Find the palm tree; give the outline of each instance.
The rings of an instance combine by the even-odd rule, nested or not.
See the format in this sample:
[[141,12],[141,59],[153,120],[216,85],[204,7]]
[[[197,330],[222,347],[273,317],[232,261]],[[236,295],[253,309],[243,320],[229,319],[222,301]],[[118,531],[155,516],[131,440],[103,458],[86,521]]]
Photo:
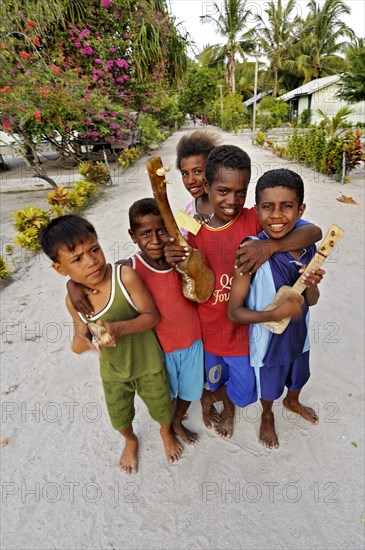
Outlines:
[[[353,113],[353,109],[348,106],[344,106],[338,110],[336,114],[331,118],[325,113],[321,109],[317,109],[317,113],[321,116],[325,127],[331,139],[335,137],[337,133],[342,133],[346,129],[346,119],[349,115]],[[340,132],[338,131],[342,128],[343,130]]]
[[201,23],[208,23],[215,26],[215,32],[226,40],[225,45],[220,49],[222,53],[227,60],[226,69],[226,83],[230,92],[235,92],[236,86],[236,64],[235,55],[238,53],[244,56],[244,51],[248,46],[252,46],[252,42],[249,41],[252,36],[252,31],[244,32],[246,25],[251,13],[247,6],[248,0],[225,0],[222,2],[213,4],[218,17],[216,18],[211,15],[200,16]]
[[315,0],[308,1],[309,14],[305,21],[301,21],[295,32],[297,40],[288,56],[285,66],[286,70],[301,77],[303,83],[325,76],[335,74],[345,69],[346,63],[343,58],[338,55],[347,46],[347,41],[340,39],[354,37],[354,33],[343,21],[344,15],[350,14],[350,7],[342,0],[326,0],[322,6]]
[[270,70],[267,75],[269,77],[273,75],[274,80],[273,91],[273,97],[277,97],[280,76],[286,56],[289,42],[293,39],[294,20],[291,21],[291,15],[296,5],[296,0],[290,0],[284,7],[281,0],[276,1],[271,0],[267,5],[268,7],[264,10],[267,15],[268,22],[266,24],[261,16],[257,14],[256,19],[262,24],[256,29],[258,41],[267,57],[270,63]]
[[357,38],[354,43],[349,46],[346,52],[346,56],[349,63],[349,67],[342,76],[341,81],[341,90],[338,96],[350,103],[354,103],[365,100],[365,40],[362,38]]

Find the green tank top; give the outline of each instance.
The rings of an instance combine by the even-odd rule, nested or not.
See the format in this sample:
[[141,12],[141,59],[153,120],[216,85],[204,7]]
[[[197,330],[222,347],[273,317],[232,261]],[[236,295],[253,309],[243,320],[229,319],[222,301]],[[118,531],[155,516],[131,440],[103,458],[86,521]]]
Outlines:
[[[123,335],[119,340],[116,347],[100,347],[100,359],[101,375],[103,380],[112,380],[127,381],[136,379],[144,375],[158,373],[164,368],[163,353],[153,330],[151,329],[141,333]],[[139,314],[122,282],[120,273],[123,267],[115,264],[112,269],[111,286],[111,296],[105,308],[91,319],[87,319],[83,316],[84,321],[91,320],[95,322],[100,319],[109,322],[136,319]]]

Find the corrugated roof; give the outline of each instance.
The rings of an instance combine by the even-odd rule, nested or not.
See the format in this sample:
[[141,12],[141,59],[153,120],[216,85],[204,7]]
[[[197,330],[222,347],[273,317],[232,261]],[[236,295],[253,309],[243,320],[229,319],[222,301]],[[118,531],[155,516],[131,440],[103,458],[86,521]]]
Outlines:
[[283,99],[284,101],[288,101],[293,98],[297,96],[310,95],[317,91],[330,85],[340,80],[341,75],[337,74],[338,75],[333,75],[313,80],[312,81],[297,88],[279,97],[278,99]]
[[258,94],[254,97],[250,98],[247,100],[242,103],[247,107],[253,105],[253,103],[258,102],[266,96],[272,93],[272,91],[268,92],[262,92]]

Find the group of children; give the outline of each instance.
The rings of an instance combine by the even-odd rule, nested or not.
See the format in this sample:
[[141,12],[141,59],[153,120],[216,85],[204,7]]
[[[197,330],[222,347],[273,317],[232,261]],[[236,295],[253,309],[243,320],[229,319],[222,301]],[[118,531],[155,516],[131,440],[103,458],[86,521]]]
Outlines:
[[[183,422],[191,401],[201,400],[204,424],[209,428],[214,426],[218,434],[226,438],[232,437],[235,407],[245,407],[260,397],[263,409],[259,440],[267,447],[278,447],[271,404],[288,388],[283,405],[312,422],[318,422],[313,410],[300,404],[298,395],[309,377],[308,307],[318,300],[318,285],[325,271],[319,269],[301,277],[307,287],[304,298],[294,295],[269,312],[262,311],[282,285],[293,284],[315,252],[314,242],[321,238],[321,229],[300,219],[305,209],[303,183],[300,176],[288,170],[273,170],[263,175],[256,184],[256,208],[244,208],[251,167],[250,158],[242,149],[229,145],[219,145],[215,135],[204,131],[196,131],[180,140],[177,149],[177,163],[185,186],[194,198],[187,211],[205,221],[196,235],[186,234],[189,245],[202,251],[206,263],[215,273],[215,285],[212,295],[206,302],[197,304],[186,299],[182,294],[180,278],[173,267],[189,253],[188,249],[177,245],[169,238],[155,200],[148,198],[134,202],[129,211],[129,235],[139,248],[139,253],[114,265],[107,264],[98,242],[95,230],[89,222],[77,216],[65,216],[54,219],[44,231],[41,240],[42,247],[59,273],[70,277],[66,302],[74,323],[75,331],[72,349],[77,353],[95,348],[88,323],[96,322],[108,332],[109,341],[99,341],[101,374],[107,407],[113,427],[125,437],[125,446],[119,463],[123,471],[131,474],[138,470],[138,442],[132,427],[135,391],[144,400],[152,418],[161,424],[160,432],[169,464],[180,459],[184,444],[194,444],[199,436],[187,429]],[[276,321],[288,317],[294,317],[283,335],[277,335],[260,326],[260,338],[250,336],[257,323]],[[222,401],[223,409],[219,414],[214,403]],[[248,236],[253,238],[241,244]]]

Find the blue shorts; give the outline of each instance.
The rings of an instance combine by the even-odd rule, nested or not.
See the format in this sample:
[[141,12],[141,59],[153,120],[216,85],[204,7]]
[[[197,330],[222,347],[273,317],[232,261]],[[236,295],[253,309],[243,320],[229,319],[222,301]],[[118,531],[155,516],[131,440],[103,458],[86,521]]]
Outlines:
[[261,398],[265,400],[273,401],[279,398],[283,393],[285,386],[290,390],[297,390],[302,388],[306,383],[310,377],[309,360],[309,351],[302,353],[293,363],[288,365],[268,367],[260,367]]
[[205,366],[207,381],[211,392],[216,391],[221,385],[225,384],[227,389],[227,395],[234,404],[240,407],[244,407],[257,401],[257,397],[256,382],[254,370],[250,365],[248,356],[217,356],[205,351]]
[[204,366],[204,357],[202,340],[197,340],[189,347],[181,350],[177,350],[169,353],[165,353],[165,362],[170,384],[170,393],[172,399],[178,396],[183,400],[190,401],[195,401],[201,398],[203,388]]

